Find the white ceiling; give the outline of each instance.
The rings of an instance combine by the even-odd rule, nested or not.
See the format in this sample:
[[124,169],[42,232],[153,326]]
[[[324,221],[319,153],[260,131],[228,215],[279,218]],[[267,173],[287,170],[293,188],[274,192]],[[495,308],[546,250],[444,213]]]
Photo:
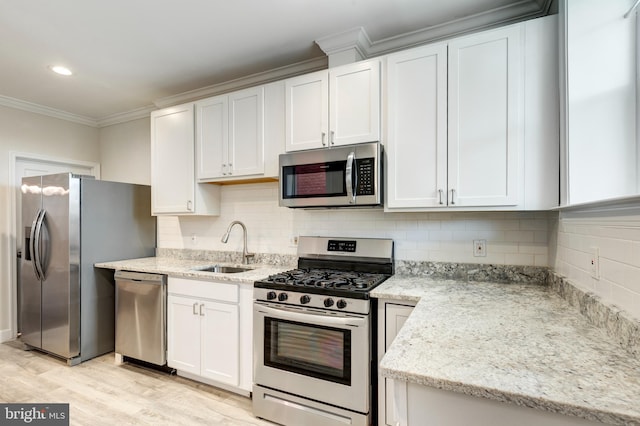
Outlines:
[[[97,125],[108,123],[109,118],[137,111],[147,112],[179,94],[208,87],[212,93],[223,82],[279,68],[275,75],[285,76],[326,65],[326,56],[314,40],[362,26],[372,42],[371,56],[395,49],[398,45],[442,38],[453,32],[461,32],[546,14],[551,0],[173,0],[0,0],[0,103],[25,109],[42,107],[43,112],[59,111]],[[62,77],[47,70],[53,64],[64,64],[76,73],[71,77]]]

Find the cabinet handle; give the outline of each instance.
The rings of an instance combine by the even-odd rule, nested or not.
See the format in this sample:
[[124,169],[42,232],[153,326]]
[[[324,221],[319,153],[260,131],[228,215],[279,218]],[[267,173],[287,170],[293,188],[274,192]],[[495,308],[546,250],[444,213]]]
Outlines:
[[227,173],[226,174],[225,169],[227,165],[223,163],[222,166],[222,175],[226,175]]
[[443,205],[443,202],[442,197],[443,191],[442,189],[438,189],[439,204],[442,205]]
[[330,133],[330,144],[333,145],[335,144],[335,132],[332,130]]
[[326,134],[327,133],[323,132],[321,134],[321,138],[322,146],[326,146],[325,140]]
[[187,209],[188,211],[192,211],[192,202],[193,201],[189,200],[187,202]]
[[193,304],[193,315],[197,315],[196,308],[196,307],[198,304],[197,302]]
[[199,311],[200,316],[204,316],[203,309],[204,304],[200,304]]
[[228,163],[228,175],[232,175],[232,163]]
[[455,189],[451,189],[451,203],[449,204],[454,205],[455,203],[454,199],[455,193]]

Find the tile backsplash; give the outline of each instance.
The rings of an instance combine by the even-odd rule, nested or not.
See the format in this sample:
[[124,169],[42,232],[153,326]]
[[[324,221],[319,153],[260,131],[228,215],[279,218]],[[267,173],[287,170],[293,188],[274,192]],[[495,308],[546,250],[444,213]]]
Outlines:
[[[296,254],[295,237],[302,235],[393,238],[395,245],[395,255],[398,260],[497,264],[506,265],[549,266],[549,219],[558,213],[538,212],[480,212],[384,213],[382,209],[337,209],[303,210],[278,207],[278,183],[224,185],[221,192],[222,204],[220,217],[186,217],[164,216],[158,218],[158,247],[165,248],[236,251],[242,250],[242,232],[240,227],[233,228],[228,244],[221,243],[221,237],[232,220],[242,220],[248,228],[248,248],[250,252]],[[486,257],[474,257],[473,240],[486,240]]]
[[[640,207],[613,211],[588,210],[576,212],[561,213],[558,219],[550,223],[551,235],[557,235],[557,244],[550,244],[554,252],[550,253],[550,266],[559,274],[565,277],[582,290],[596,294],[606,303],[615,305],[631,314],[635,318],[640,319]],[[599,270],[597,274],[592,272],[591,262],[595,248],[599,253]]]

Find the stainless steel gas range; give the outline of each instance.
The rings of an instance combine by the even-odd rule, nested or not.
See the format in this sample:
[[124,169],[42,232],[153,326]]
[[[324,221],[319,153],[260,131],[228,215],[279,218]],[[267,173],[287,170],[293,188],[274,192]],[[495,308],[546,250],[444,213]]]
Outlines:
[[300,237],[298,244],[298,269],[274,275],[254,283],[254,364],[253,411],[256,416],[285,425],[313,425],[318,426],[342,424],[363,425],[374,424],[376,410],[375,397],[376,360],[375,347],[375,306],[369,296],[370,291],[393,274],[393,241],[388,239],[310,237]]

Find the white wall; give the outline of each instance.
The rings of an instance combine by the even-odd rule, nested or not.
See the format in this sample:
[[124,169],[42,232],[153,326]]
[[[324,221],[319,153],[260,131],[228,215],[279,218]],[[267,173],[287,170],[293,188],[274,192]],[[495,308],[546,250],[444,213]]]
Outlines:
[[77,160],[87,162],[99,162],[98,132],[95,128],[19,110],[0,106],[0,341],[9,340],[12,321],[14,300],[12,272],[16,261],[16,255],[11,248],[15,246],[15,238],[12,211],[12,188],[14,177],[10,175],[11,165],[11,154],[15,152],[33,154],[40,156],[49,156],[56,159]]
[[[572,283],[585,290],[593,292],[598,295],[606,302],[614,304],[628,312],[634,317],[640,320],[640,206],[629,210],[613,212],[596,212],[586,209],[581,211],[561,214],[557,223],[551,225],[552,230],[557,229],[557,242],[556,253],[552,254],[550,263],[556,271],[570,279]],[[599,280],[591,276],[591,260],[593,256],[593,248],[599,248]]]
[[99,133],[101,168],[101,175],[104,180],[150,185],[150,118],[146,118],[101,128]]

